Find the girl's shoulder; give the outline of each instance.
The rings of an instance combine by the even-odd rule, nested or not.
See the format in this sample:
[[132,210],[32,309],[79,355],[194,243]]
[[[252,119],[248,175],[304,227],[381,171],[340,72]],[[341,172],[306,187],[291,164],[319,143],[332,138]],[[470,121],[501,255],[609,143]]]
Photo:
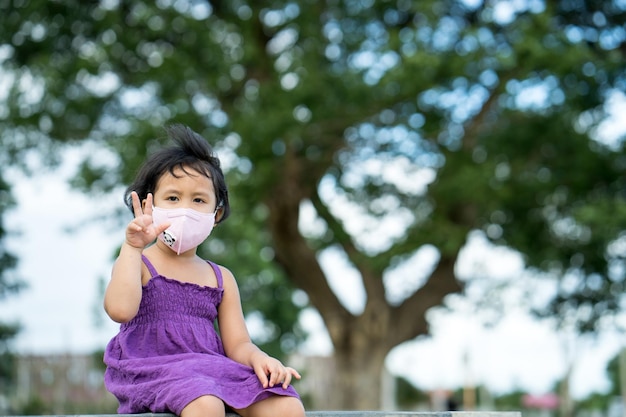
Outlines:
[[234,283],[236,286],[236,281],[234,276],[232,272],[226,267],[220,264],[215,263],[211,261],[206,261],[218,268],[221,273],[222,278],[225,286],[227,283],[231,285]]
[[224,266],[220,264],[213,263],[212,261],[206,261],[211,263],[220,269],[222,281],[222,286],[226,293],[231,293],[239,291],[237,282],[235,277],[231,270]]

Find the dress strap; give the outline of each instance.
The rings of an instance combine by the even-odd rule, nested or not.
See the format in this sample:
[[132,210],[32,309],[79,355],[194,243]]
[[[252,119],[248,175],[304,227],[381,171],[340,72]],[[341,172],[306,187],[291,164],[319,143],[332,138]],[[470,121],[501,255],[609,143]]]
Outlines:
[[218,288],[222,288],[223,286],[223,279],[222,275],[221,270],[218,265],[212,262],[207,260],[208,263],[210,264],[214,271],[217,279]]
[[150,273],[152,278],[153,278],[156,276],[158,276],[158,274],[156,270],[152,264],[150,262],[146,256],[142,254],[142,259],[144,263],[148,269]]

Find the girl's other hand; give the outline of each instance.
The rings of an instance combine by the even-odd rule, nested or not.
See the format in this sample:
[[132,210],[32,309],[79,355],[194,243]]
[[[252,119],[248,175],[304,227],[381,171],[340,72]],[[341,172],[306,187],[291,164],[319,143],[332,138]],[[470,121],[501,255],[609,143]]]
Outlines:
[[152,216],[153,197],[151,193],[148,193],[143,210],[137,192],[132,191],[131,195],[134,214],[134,219],[128,225],[126,231],[126,243],[131,246],[137,248],[142,249],[155,240],[157,236],[169,227],[171,223],[164,223],[155,228]]
[[274,358],[267,356],[265,356],[254,363],[253,364],[253,368],[264,388],[273,387],[278,384],[282,384],[283,389],[287,389],[291,382],[292,378],[300,379],[301,375],[293,368],[284,366],[281,362]]

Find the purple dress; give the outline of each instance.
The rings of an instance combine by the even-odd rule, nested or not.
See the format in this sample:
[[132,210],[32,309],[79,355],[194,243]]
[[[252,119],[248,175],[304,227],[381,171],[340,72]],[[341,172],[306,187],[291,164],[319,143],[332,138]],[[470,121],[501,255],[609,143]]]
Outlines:
[[104,356],[104,361],[107,366],[104,378],[106,387],[119,401],[118,413],[171,412],[179,416],[185,406],[198,397],[211,394],[223,400],[226,405],[236,409],[243,408],[273,395],[299,397],[294,388],[283,389],[281,385],[270,388],[263,388],[252,368],[236,362],[225,355],[221,340],[214,326],[224,289],[221,271],[216,264],[209,262],[217,277],[218,287],[214,288],[176,281],[160,275],[144,255],[143,259],[152,277],[142,290],[142,298],[138,313],[131,321],[121,324],[120,331],[108,344]]

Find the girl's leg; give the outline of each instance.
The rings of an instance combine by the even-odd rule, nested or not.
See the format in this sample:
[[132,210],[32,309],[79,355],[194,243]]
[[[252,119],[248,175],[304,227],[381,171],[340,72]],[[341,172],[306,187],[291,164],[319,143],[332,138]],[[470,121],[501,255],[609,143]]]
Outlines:
[[276,395],[260,401],[244,409],[235,409],[235,411],[243,417],[305,417],[305,410],[300,400],[294,397]]
[[225,407],[223,402],[217,397],[209,395],[204,395],[194,400],[184,407],[181,413],[180,417],[225,417]]

